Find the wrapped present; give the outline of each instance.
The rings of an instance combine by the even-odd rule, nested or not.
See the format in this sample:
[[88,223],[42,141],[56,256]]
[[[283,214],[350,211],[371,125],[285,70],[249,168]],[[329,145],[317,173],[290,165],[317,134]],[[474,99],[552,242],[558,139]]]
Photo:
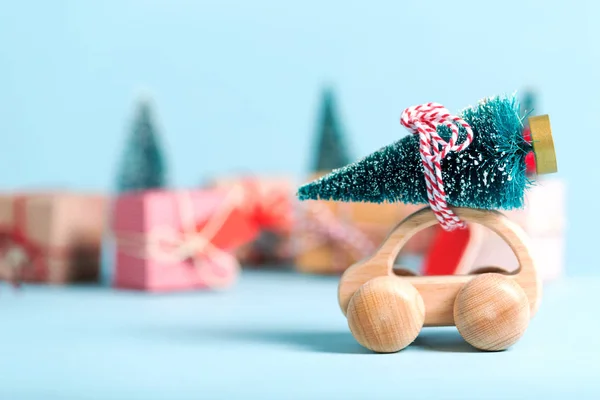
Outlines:
[[248,217],[259,226],[260,232],[256,239],[240,247],[236,252],[236,257],[243,266],[255,266],[275,265],[280,266],[291,263],[292,257],[291,238],[295,200],[294,195],[294,184],[292,180],[287,178],[280,178],[251,176],[238,178],[219,179],[215,181],[214,186],[225,188],[237,185],[243,189],[246,208],[249,212]]
[[188,191],[149,191],[125,194],[115,200],[112,229],[116,246],[114,285],[119,288],[152,291],[167,291],[226,288],[235,283],[240,266],[233,253],[238,247],[256,238],[260,229],[255,221],[248,218],[249,206],[245,201],[243,188],[239,184],[231,187]]
[[[424,206],[383,203],[384,204],[323,201],[307,201],[298,207],[297,218],[294,236],[295,267],[301,272],[323,274],[339,274],[356,262],[374,253],[378,245],[400,221]],[[423,254],[433,235],[439,228],[435,226],[416,234],[403,249],[399,258],[406,254]]]
[[0,269],[3,279],[30,282],[56,284],[64,284],[72,282],[97,282],[99,275],[100,246],[106,201],[104,197],[96,195],[61,193],[28,193],[16,195],[0,195]]

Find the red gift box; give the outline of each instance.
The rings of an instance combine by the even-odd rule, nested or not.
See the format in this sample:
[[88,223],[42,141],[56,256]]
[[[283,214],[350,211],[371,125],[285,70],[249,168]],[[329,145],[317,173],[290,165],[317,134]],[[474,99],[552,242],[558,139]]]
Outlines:
[[226,188],[234,186],[238,186],[242,188],[249,218],[261,229],[257,239],[239,248],[236,252],[237,259],[244,265],[259,266],[269,264],[285,264],[291,262],[292,258],[291,236],[293,223],[295,198],[294,185],[292,179],[254,176],[242,177],[221,178],[214,181],[214,187]]

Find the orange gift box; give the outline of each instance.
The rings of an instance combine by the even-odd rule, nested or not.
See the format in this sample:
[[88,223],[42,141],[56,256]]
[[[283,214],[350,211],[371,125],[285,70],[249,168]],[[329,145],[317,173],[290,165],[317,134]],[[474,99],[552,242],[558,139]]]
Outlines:
[[71,193],[26,193],[0,195],[0,260],[3,279],[30,282],[43,282],[51,284],[65,284],[71,282],[96,282],[99,278],[100,249],[106,200],[103,196]]

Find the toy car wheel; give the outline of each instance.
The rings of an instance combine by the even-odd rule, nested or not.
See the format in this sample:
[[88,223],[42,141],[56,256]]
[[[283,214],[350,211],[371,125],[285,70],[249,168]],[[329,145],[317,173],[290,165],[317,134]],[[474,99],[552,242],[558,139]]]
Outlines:
[[423,326],[425,317],[425,309],[423,300],[420,294],[413,285],[397,277],[385,276],[375,278],[362,285],[350,300],[347,313],[349,327],[353,335],[361,345],[375,352],[382,353],[390,353],[402,350],[415,340]]
[[495,273],[486,273],[475,277],[463,286],[455,299],[454,308],[454,316],[455,324],[460,333],[467,342],[479,350],[494,351],[505,350],[517,342],[523,335],[530,321],[530,306],[526,294],[520,285],[514,280],[507,276]]

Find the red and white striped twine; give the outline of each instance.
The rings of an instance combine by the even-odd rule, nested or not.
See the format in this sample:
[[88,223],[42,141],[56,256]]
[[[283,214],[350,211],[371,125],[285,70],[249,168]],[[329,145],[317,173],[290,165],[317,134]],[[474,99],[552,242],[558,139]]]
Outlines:
[[[447,205],[441,168],[441,160],[451,152],[460,152],[469,146],[473,139],[473,132],[471,127],[461,118],[451,115],[447,109],[438,103],[428,103],[410,107],[403,111],[400,123],[414,133],[419,135],[421,157],[424,168],[427,193],[430,206],[443,229],[449,231],[466,226]],[[447,142],[439,136],[436,129],[438,125],[446,125],[451,131],[451,139]],[[468,132],[466,139],[462,144],[457,144],[460,125]]]

